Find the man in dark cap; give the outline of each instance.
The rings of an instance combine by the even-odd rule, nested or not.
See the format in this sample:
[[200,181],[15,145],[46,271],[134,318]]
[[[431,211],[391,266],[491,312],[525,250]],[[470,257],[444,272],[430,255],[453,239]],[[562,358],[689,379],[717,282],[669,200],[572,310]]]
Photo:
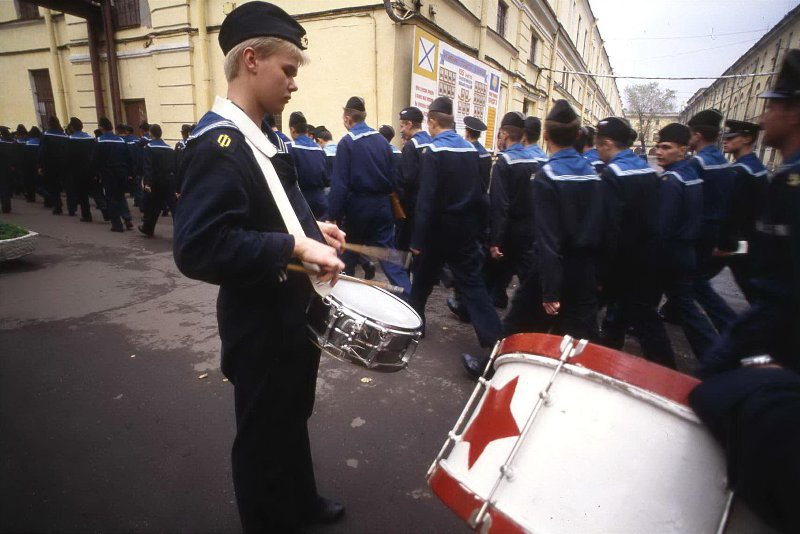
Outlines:
[[26,195],[26,200],[28,200],[25,187],[24,156],[25,148],[28,138],[28,134],[27,130],[23,124],[18,124],[15,130],[12,134],[14,145],[12,152],[12,157],[11,161],[12,167],[12,189],[15,194]]
[[14,140],[8,127],[4,126],[0,126],[0,213],[11,213],[12,185],[13,167],[12,163],[14,147]]
[[687,126],[677,123],[670,123],[658,132],[659,140],[656,149],[657,162],[664,170],[659,188],[660,210],[659,232],[660,238],[658,259],[660,270],[659,278],[663,290],[676,310],[679,322],[683,329],[695,355],[699,360],[716,339],[718,335],[707,318],[696,305],[693,283],[697,267],[696,247],[702,233],[703,181],[698,177],[695,166],[685,156],[691,134]]
[[419,177],[422,153],[429,145],[432,139],[428,133],[422,129],[423,113],[419,108],[411,106],[403,109],[399,112],[399,132],[404,143],[401,153],[401,161],[399,179],[400,197],[401,203],[407,219],[398,225],[397,242],[397,247],[402,250],[407,250],[410,244],[411,236],[414,228],[417,197],[419,189]]
[[[431,103],[428,112],[428,130],[433,136],[431,144],[421,155],[420,188],[417,205],[415,226],[411,242],[411,250],[417,255],[410,303],[424,320],[426,303],[445,263],[449,266],[453,274],[455,286],[469,315],[481,346],[485,348],[491,347],[500,337],[500,322],[481,275],[482,259],[479,242],[485,219],[485,195],[481,181],[477,149],[454,131],[453,103],[448,97],[439,97]],[[487,360],[486,356],[464,355],[468,372],[474,376],[480,375]]]
[[535,159],[540,165],[544,164],[548,159],[547,155],[538,144],[541,136],[541,120],[537,117],[529,116],[525,118],[524,124],[525,126],[524,131],[523,144],[528,151],[531,159]]
[[63,203],[61,198],[67,165],[66,156],[68,137],[61,126],[59,119],[51,115],[48,119],[48,127],[41,138],[39,154],[40,158],[40,167],[51,206],[53,214],[59,215],[63,214]]
[[598,337],[597,324],[597,288],[595,268],[602,242],[603,222],[602,184],[594,169],[573,147],[578,137],[579,118],[567,101],[558,100],[546,118],[544,126],[544,136],[552,157],[536,173],[532,183],[533,206],[535,227],[534,250],[538,264],[528,272],[514,296],[504,324],[506,334],[528,330],[544,331],[548,324],[547,318],[555,319],[557,331],[579,338],[594,340]]
[[111,231],[118,232],[124,232],[123,222],[128,229],[133,226],[131,221],[125,193],[133,171],[132,152],[124,140],[113,132],[112,124],[108,118],[103,117],[98,120],[98,126],[103,132],[97,139],[97,146],[95,152],[94,168],[99,177],[106,196],[107,209],[111,224]]
[[591,126],[585,126],[580,129],[578,142],[576,148],[581,154],[595,169],[598,175],[602,173],[605,164],[600,158],[597,150],[595,147],[595,140],[596,130]]
[[[291,155],[275,147],[284,145],[263,120],[266,113],[280,114],[296,89],[295,77],[304,60],[305,30],[290,16],[276,5],[255,1],[238,6],[224,19],[218,38],[225,58],[224,71],[228,84],[227,99],[218,98],[211,111],[203,116],[188,141],[183,167],[183,182],[175,219],[174,255],[178,268],[189,277],[220,285],[217,310],[222,349],[222,371],[234,386],[237,433],[232,452],[233,479],[244,532],[292,532],[300,530],[302,522],[332,522],[343,516],[344,507],[317,495],[306,421],[312,413],[320,352],[308,339],[305,311],[316,287],[321,293],[344,267],[337,255],[345,236],[333,225],[316,222],[298,187]],[[319,271],[319,277],[285,270],[296,259]]]
[[143,150],[143,172],[144,212],[142,223],[137,229],[147,237],[153,237],[155,226],[165,204],[174,215],[176,208],[177,197],[176,184],[177,183],[175,166],[176,160],[174,150],[162,140],[162,127],[157,124],[152,124],[148,133],[151,140]]
[[748,302],[754,303],[755,291],[751,283],[752,271],[751,254],[748,253],[749,244],[755,235],[755,225],[759,211],[763,206],[767,189],[767,170],[753,151],[753,146],[758,137],[760,129],[759,124],[734,120],[726,120],[723,138],[723,151],[732,155],[736,161],[730,166],[735,176],[726,216],[721,226],[719,243],[714,252],[716,256],[724,259]]
[[483,145],[480,141],[481,134],[487,130],[487,126],[479,119],[475,117],[468,116],[463,119],[465,128],[464,133],[464,138],[474,146],[478,152],[482,182],[485,189],[488,193],[490,176],[492,165],[492,155]]
[[324,189],[329,186],[329,176],[325,152],[307,135],[309,130],[305,117],[301,112],[294,112],[290,114],[289,124],[290,134],[293,141],[291,153],[298,176],[298,184],[313,214],[317,220],[328,220],[328,204]]
[[[389,248],[395,247],[394,217],[390,195],[397,190],[394,159],[391,149],[385,138],[365,123],[367,115],[363,99],[355,96],[348,99],[343,112],[343,123],[348,132],[337,145],[337,152],[329,197],[329,213],[332,220],[343,224],[350,242]],[[408,274],[402,266],[389,262],[381,261],[381,266],[390,283],[402,287],[406,296],[410,293],[411,286]],[[353,274],[360,256],[347,251],[343,256],[348,274]]]
[[104,214],[104,218],[107,219],[106,203],[96,187],[96,171],[93,165],[97,143],[93,136],[83,131],[83,122],[79,119],[73,116],[70,120],[70,125],[72,132],[69,137],[68,149],[68,169],[71,174],[70,181],[74,190],[74,198],[73,202],[79,206],[81,211],[80,222],[93,222],[89,200],[90,194],[94,197],[98,208]]
[[23,169],[24,175],[26,200],[29,202],[35,202],[37,192],[41,195],[46,202],[48,197],[46,191],[41,187],[39,169],[39,146],[42,133],[37,126],[32,126],[28,132],[28,140],[25,145],[23,160]]
[[183,124],[181,127],[181,139],[177,142],[175,146],[176,160],[176,172],[180,167],[182,162],[183,156],[183,151],[185,150],[187,141],[190,134],[192,130],[192,126],[188,124]]
[[784,161],[769,178],[765,205],[757,220],[750,250],[754,265],[754,303],[707,354],[701,363],[700,372],[707,379],[690,394],[690,404],[726,450],[729,484],[736,494],[773,527],[782,532],[800,532],[800,458],[797,453],[800,446],[800,343],[796,332],[800,321],[800,49],[788,50],[774,87],[758,97],[768,99],[760,124],[764,131],[763,142],[779,151]]
[[609,309],[615,310],[614,320],[604,322],[601,343],[616,349],[622,349],[628,327],[632,326],[641,344],[645,358],[665,366],[675,367],[674,356],[663,324],[657,314],[657,307],[661,299],[661,287],[655,282],[657,243],[659,224],[659,189],[660,179],[656,171],[650,167],[630,149],[632,138],[629,124],[620,117],[608,117],[598,123],[596,131],[596,144],[598,156],[605,165],[600,177],[603,183],[606,223],[602,277],[603,294]]

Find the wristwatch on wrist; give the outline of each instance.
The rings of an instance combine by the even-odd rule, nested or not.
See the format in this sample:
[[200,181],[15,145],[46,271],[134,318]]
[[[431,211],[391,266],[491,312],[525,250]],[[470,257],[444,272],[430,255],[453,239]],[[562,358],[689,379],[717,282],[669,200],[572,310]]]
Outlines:
[[757,355],[755,356],[747,357],[740,360],[741,366],[745,367],[770,364],[774,362],[773,358],[768,355]]

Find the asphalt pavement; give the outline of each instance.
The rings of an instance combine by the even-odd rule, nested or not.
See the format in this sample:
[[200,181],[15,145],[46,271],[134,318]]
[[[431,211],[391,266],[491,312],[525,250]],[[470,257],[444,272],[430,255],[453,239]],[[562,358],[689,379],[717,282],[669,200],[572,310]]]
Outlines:
[[[153,240],[134,232],[111,233],[106,222],[80,223],[76,217],[52,215],[39,204],[27,204],[15,197],[13,213],[0,218],[40,233],[37,252],[23,259],[0,264],[0,532],[238,532],[239,528],[230,472],[230,447],[234,436],[233,389],[219,371],[219,346],[215,311],[216,287],[182,277],[173,263],[171,251],[172,224],[169,218],[160,220]],[[315,532],[398,533],[468,532],[467,527],[432,494],[423,477],[475,386],[460,366],[460,353],[480,350],[470,325],[457,322],[444,306],[447,290],[438,287],[429,302],[428,331],[407,371],[390,374],[375,373],[322,356],[315,413],[310,422],[314,459],[320,493],[345,502],[348,512],[341,523]],[[738,309],[745,305],[726,273],[714,283]],[[669,328],[684,369],[691,369],[692,359],[681,332]],[[635,354],[639,349],[631,339],[625,349]]]

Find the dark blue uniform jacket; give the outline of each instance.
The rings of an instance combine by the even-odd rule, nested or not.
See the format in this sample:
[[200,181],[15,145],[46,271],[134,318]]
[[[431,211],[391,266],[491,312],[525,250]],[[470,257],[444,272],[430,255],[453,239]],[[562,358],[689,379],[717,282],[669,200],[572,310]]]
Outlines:
[[73,133],[69,138],[68,151],[69,168],[76,178],[89,179],[94,175],[95,171],[94,167],[95,153],[97,143],[95,137],[85,132],[82,131]]
[[45,173],[57,175],[67,171],[67,151],[68,137],[61,129],[49,129],[45,131],[40,139],[39,164],[44,170]]
[[300,135],[293,143],[290,151],[297,171],[299,187],[304,192],[323,189],[329,185],[329,179],[325,152],[312,140],[305,135]]
[[596,149],[593,147],[582,154],[585,159],[589,162],[598,174],[602,174],[605,167],[605,163],[601,160],[599,154]]
[[143,166],[143,181],[144,185],[160,188],[167,188],[168,191],[174,191],[176,186],[176,158],[174,150],[161,139],[155,139],[150,141],[144,149]]
[[700,237],[703,213],[703,180],[698,177],[693,164],[688,160],[681,160],[666,167],[662,175],[659,189],[660,207],[660,215],[659,232],[661,239],[665,242],[694,242]]
[[501,247],[511,242],[529,242],[533,237],[534,231],[533,206],[531,192],[531,181],[540,164],[539,160],[532,157],[531,151],[518,142],[502,152],[492,170],[490,186],[490,245]]
[[402,191],[402,197],[404,209],[408,212],[412,212],[415,208],[419,189],[419,176],[421,165],[421,159],[423,150],[429,146],[432,141],[432,139],[426,131],[419,131],[413,135],[411,139],[405,143],[401,152],[401,164],[400,171],[399,186]]
[[472,144],[478,152],[480,173],[484,190],[488,192],[492,166],[492,154],[478,141],[473,141]]
[[726,159],[718,147],[714,145],[708,145],[701,150],[690,160],[699,178],[703,180],[703,221],[720,222],[725,218],[729,198],[732,191],[734,182],[733,173]]
[[135,168],[131,159],[132,152],[122,138],[110,132],[101,135],[97,140],[97,146],[95,154],[95,166],[96,172],[101,178],[105,188],[124,188],[127,179]]
[[733,251],[737,249],[739,241],[751,241],[754,233],[756,220],[764,205],[768,182],[767,178],[768,172],[756,155],[751,152],[738,159],[730,167],[734,174],[733,188],[729,202],[727,214],[722,226],[719,246],[720,250]]

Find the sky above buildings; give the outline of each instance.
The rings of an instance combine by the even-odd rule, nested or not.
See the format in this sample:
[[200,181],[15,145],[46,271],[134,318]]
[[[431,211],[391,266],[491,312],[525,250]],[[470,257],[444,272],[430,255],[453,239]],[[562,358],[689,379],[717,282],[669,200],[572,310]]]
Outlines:
[[[589,0],[602,36],[615,74],[630,76],[719,76],[792,9],[799,4],[796,0]],[[709,86],[714,80],[658,80],[660,85],[677,90],[677,109],[681,109],[698,88]],[[624,102],[624,87],[633,83],[646,83],[647,80],[617,79]]]

